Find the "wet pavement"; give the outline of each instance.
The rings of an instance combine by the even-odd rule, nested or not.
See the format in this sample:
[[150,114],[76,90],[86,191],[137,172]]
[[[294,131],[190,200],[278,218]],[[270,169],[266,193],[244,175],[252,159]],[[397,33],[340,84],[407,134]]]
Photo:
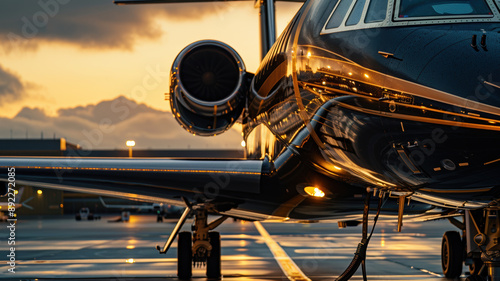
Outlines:
[[[8,272],[7,256],[9,252],[7,223],[1,223],[0,240],[0,273],[0,279],[76,279],[80,278],[100,280],[176,280],[176,242],[166,255],[159,255],[154,245],[163,245],[175,224],[174,220],[157,223],[154,215],[132,215],[129,223],[109,222],[118,216],[104,216],[99,221],[76,221],[72,215],[55,218],[28,218],[19,220],[15,232],[15,273]],[[332,280],[343,272],[350,262],[361,238],[361,226],[340,229],[333,223],[298,224],[294,223],[261,223],[262,229],[255,223],[229,220],[217,228],[222,237],[222,270],[224,280],[308,280]],[[442,277],[440,258],[441,237],[446,230],[457,230],[446,221],[421,223],[405,223],[402,233],[397,233],[395,223],[379,223],[368,248],[367,268],[368,280],[448,280]],[[193,279],[205,279],[205,268],[194,268]],[[351,280],[363,280],[359,270]],[[302,277],[290,274],[290,270],[301,271]],[[191,225],[187,222],[182,230],[189,230]]]

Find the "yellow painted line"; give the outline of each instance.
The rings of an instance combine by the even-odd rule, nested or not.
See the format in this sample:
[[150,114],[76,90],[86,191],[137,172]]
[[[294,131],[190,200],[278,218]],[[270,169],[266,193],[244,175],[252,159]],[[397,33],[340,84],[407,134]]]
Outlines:
[[263,238],[268,247],[271,251],[275,259],[289,280],[298,280],[311,281],[311,279],[306,276],[294,262],[278,244],[279,243],[275,242],[269,234],[261,224],[260,222],[256,221],[253,223]]

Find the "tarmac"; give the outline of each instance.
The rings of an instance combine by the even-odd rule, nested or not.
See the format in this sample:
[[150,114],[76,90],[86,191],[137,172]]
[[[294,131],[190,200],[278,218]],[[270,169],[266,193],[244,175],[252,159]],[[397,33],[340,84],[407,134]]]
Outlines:
[[[132,215],[129,222],[110,222],[120,215],[102,216],[102,220],[88,221],[75,221],[74,216],[66,215],[59,217],[43,217],[19,218],[14,232],[15,246],[7,245],[12,233],[6,222],[0,224],[0,279],[17,280],[89,280],[176,280],[176,242],[165,255],[160,255],[155,248],[156,244],[163,245],[175,224],[175,220],[169,220],[157,224],[155,215]],[[228,220],[217,228],[222,238],[222,268],[223,280],[333,280],[344,271],[350,262],[361,238],[361,226],[340,229],[334,223],[260,223]],[[442,236],[445,231],[456,230],[448,221],[441,221],[422,223],[405,223],[402,232],[398,234],[395,223],[378,223],[368,248],[366,265],[369,280],[447,280],[442,274],[440,257]],[[194,268],[193,280],[206,280],[204,268]],[[9,264],[11,247],[15,247],[15,270]],[[351,280],[363,280],[360,269]],[[186,222],[182,230],[190,230],[190,222]],[[464,267],[463,273],[469,270]]]

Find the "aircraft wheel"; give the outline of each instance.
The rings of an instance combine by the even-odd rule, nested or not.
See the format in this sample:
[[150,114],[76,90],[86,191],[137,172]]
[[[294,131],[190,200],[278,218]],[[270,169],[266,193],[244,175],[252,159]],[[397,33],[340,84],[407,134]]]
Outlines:
[[178,235],[178,246],[177,253],[178,271],[177,276],[178,274],[179,279],[190,279],[192,275],[192,236],[191,232],[180,232]]
[[441,256],[443,273],[448,278],[455,278],[459,277],[462,271],[463,255],[463,248],[461,239],[459,233],[455,231],[448,231],[443,235]]
[[212,248],[210,255],[207,260],[207,270],[206,272],[207,278],[216,279],[221,279],[221,240],[219,232],[209,232],[209,237]]

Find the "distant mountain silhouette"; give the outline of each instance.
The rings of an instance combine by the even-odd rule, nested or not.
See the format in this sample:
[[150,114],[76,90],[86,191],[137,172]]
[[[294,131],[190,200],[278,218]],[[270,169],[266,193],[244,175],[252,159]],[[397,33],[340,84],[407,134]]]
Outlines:
[[45,138],[51,138],[54,134],[58,137],[63,137],[73,143],[78,144],[87,149],[124,149],[126,139],[134,139],[136,143],[136,148],[145,149],[191,148],[195,149],[226,148],[236,149],[240,148],[241,134],[233,128],[221,136],[213,137],[204,137],[194,136],[183,130],[174,119],[170,112],[154,109],[144,104],[140,104],[121,95],[115,99],[103,101],[98,104],[59,109],[56,117],[48,116],[43,109],[25,107],[13,118],[0,118],[0,138],[10,138],[12,133],[13,138],[24,138],[28,132],[28,138],[40,138],[42,131]]

